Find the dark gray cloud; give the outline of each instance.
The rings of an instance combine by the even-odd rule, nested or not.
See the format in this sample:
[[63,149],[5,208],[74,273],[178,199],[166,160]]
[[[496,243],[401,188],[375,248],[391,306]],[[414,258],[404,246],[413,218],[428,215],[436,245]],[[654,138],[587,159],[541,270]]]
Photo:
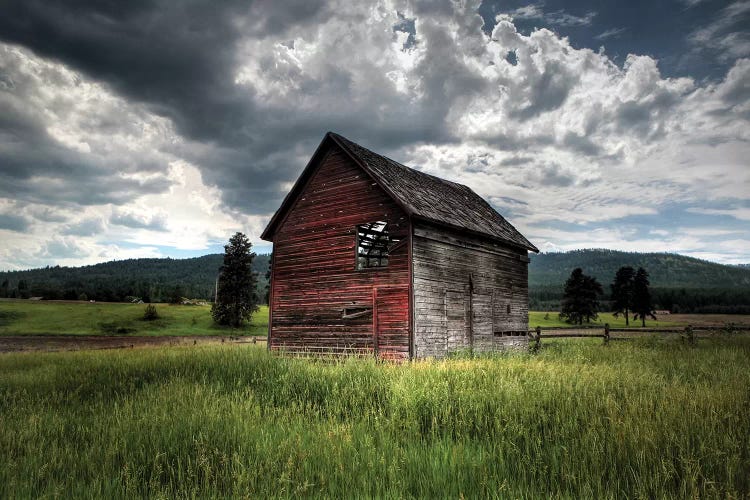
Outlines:
[[26,207],[25,210],[34,218],[40,221],[45,222],[66,222],[69,218],[67,215],[63,214],[58,211],[48,207]]
[[[328,62],[323,80],[303,75],[289,75],[298,86],[298,93],[312,100],[321,95],[320,108],[296,109],[258,97],[254,84],[236,85],[237,69],[248,55],[257,60],[261,72],[272,77],[280,70],[272,53],[248,54],[244,42],[269,37],[293,39],[310,31],[332,14],[324,0],[307,1],[251,2],[243,0],[174,2],[166,0],[49,2],[40,0],[6,1],[4,10],[14,14],[0,17],[0,40],[30,48],[37,54],[58,61],[107,86],[129,102],[142,104],[155,114],[169,119],[186,143],[175,145],[171,152],[200,167],[205,182],[220,187],[224,202],[249,214],[272,212],[283,196],[282,185],[294,179],[327,129],[343,132],[355,139],[367,138],[369,146],[388,151],[417,142],[455,142],[444,121],[456,98],[485,90],[485,81],[467,68],[454,51],[449,29],[436,24],[424,27],[424,39],[430,53],[423,63],[425,97],[421,106],[407,105],[388,95],[391,82],[374,70],[368,97],[352,108],[326,104],[331,95],[353,103],[358,97],[351,69]],[[30,165],[73,178],[96,177],[100,162],[53,147],[38,127],[22,136],[46,143],[41,147],[22,145],[26,153],[10,152],[5,158],[10,161],[0,174],[10,178],[6,185],[23,191],[29,186],[18,180],[31,171]],[[87,184],[80,194],[83,204],[100,201],[119,203],[118,193],[133,194],[127,185],[102,193]],[[145,158],[142,151],[134,164],[120,167],[121,171],[165,171],[161,158]],[[373,102],[381,102],[392,111],[367,117]],[[362,13],[349,19],[351,31],[367,20]],[[396,29],[415,31],[414,22],[404,19]],[[121,128],[123,123],[101,123],[89,125],[103,131],[109,126]],[[10,128],[21,131],[22,121],[13,119]],[[444,3],[446,17],[454,11],[449,2]],[[151,193],[159,186],[151,184],[144,186]]]
[[[523,120],[534,117],[542,113],[554,110],[563,105],[571,90],[577,84],[578,78],[568,67],[559,61],[549,60],[542,71],[530,80],[530,86],[524,90],[529,104],[513,111],[510,115]],[[530,65],[530,69],[537,69]]]
[[729,71],[725,80],[720,96],[724,103],[731,107],[739,105],[743,105],[750,101],[750,59],[743,59],[738,61],[736,65]]
[[[279,182],[291,179],[289,167],[275,174],[263,160],[268,152],[279,148],[289,135],[260,133],[269,128],[288,129],[289,120],[270,127],[267,119],[257,115],[251,87],[234,85],[236,46],[240,35],[264,36],[269,33],[277,34],[300,24],[311,23],[325,13],[325,2],[264,2],[256,4],[245,1],[207,2],[135,1],[131,2],[97,1],[51,2],[35,0],[4,2],[3,10],[14,14],[0,17],[0,40],[25,46],[42,56],[59,61],[106,85],[131,102],[142,102],[154,113],[169,118],[181,135],[187,139],[216,146],[188,157],[203,169],[209,181],[221,187],[251,185],[259,173],[270,176],[270,189],[262,193],[262,199],[276,193]],[[133,197],[135,191],[142,193],[158,192],[166,187],[164,182],[135,183],[121,180],[106,183],[96,177],[103,172],[91,156],[75,154],[50,140],[42,126],[22,114],[26,110],[0,108],[0,133],[11,133],[22,141],[9,151],[7,136],[0,136],[4,151],[0,150],[0,181],[7,190],[33,191],[22,181],[42,171],[83,181],[79,193],[67,192],[64,197],[84,204],[108,202],[117,203]],[[136,169],[164,170],[165,166],[154,159],[150,168],[141,156]],[[239,195],[239,205],[252,211],[259,208],[253,198]],[[306,137],[322,137],[320,125]],[[0,77],[1,86],[10,87],[14,82]],[[107,123],[90,124],[105,132]],[[92,184],[100,184],[103,189],[92,189]],[[123,155],[122,161],[134,160]],[[29,191],[30,198],[40,198]]]
[[671,110],[680,102],[681,96],[685,93],[684,89],[677,89],[657,88],[652,90],[642,99],[630,99],[620,103],[615,112],[615,121],[620,131],[632,132],[638,135],[643,139],[651,141],[663,137],[665,132],[664,127],[665,120],[669,119]]
[[241,18],[242,10],[247,11],[246,2],[190,2],[178,3],[162,1],[104,2],[92,1],[60,2],[24,1],[6,2],[5,11],[15,13],[0,19],[0,38],[8,42],[25,45],[40,55],[58,60],[112,86],[117,92],[132,99],[148,103],[156,110],[174,120],[182,132],[194,137],[209,138],[226,137],[225,130],[237,124],[224,120],[238,115],[236,106],[244,101],[234,98],[235,91],[226,70],[232,63],[234,45],[240,27],[231,20]]
[[[0,89],[0,197],[46,205],[91,205],[109,203],[122,204],[143,193],[156,193],[165,191],[170,185],[163,176],[154,176],[140,180],[120,174],[164,169],[165,165],[149,155],[133,155],[126,151],[115,151],[112,144],[103,144],[99,154],[88,153],[69,147],[50,135],[49,127],[60,125],[49,115],[67,117],[70,113],[65,101],[54,94],[61,77],[60,72],[40,71],[37,80],[29,76],[23,66],[23,58],[0,46],[0,74],[7,85]],[[89,125],[107,140],[106,124],[97,122]],[[49,219],[50,213],[44,212],[39,217]]]
[[66,235],[81,236],[91,236],[99,234],[105,229],[105,225],[101,219],[96,217],[91,217],[83,220],[75,224],[70,225],[63,229],[62,234]]
[[18,232],[22,232],[29,228],[30,222],[26,217],[14,214],[6,214],[0,213],[0,229],[8,230]]
[[586,136],[579,135],[572,132],[565,133],[563,140],[563,146],[568,148],[576,152],[589,156],[599,156],[602,152],[602,148]]
[[[165,177],[159,177],[142,180],[113,176],[111,171],[101,169],[90,157],[72,151],[46,139],[43,135],[35,137],[30,135],[16,142],[3,141],[0,133],[0,196],[12,199],[62,206],[113,204],[124,204],[143,194],[155,194],[165,192],[171,184]],[[38,175],[43,175],[45,179],[38,179]]]
[[514,166],[521,165],[529,163],[533,161],[533,157],[524,156],[515,156],[507,158],[501,161],[500,164],[506,166]]
[[138,215],[126,212],[114,212],[109,220],[110,223],[135,229],[144,229],[156,231],[167,231],[166,219],[165,217],[157,215],[149,217],[139,216]]
[[566,171],[558,163],[549,163],[530,170],[525,179],[533,184],[538,184],[547,186],[562,187],[568,187],[575,183],[576,179],[574,175]]

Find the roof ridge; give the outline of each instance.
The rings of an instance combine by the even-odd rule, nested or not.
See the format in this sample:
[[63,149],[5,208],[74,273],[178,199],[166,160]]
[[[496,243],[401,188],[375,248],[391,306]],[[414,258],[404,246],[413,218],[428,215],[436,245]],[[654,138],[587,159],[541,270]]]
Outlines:
[[482,197],[466,185],[439,177],[405,165],[388,157],[375,152],[337,133],[330,131],[325,134],[338,144],[374,178],[389,195],[409,213],[438,224],[455,227],[500,240],[515,246],[538,252],[537,248],[532,244],[509,222]]
[[449,180],[438,176],[404,164],[393,159],[385,155],[376,152],[335,132],[329,131],[328,134],[334,136],[360,148],[374,155],[385,159],[395,164],[400,167],[404,168],[424,176],[428,176],[440,182],[459,186],[471,190],[470,186],[454,181]]

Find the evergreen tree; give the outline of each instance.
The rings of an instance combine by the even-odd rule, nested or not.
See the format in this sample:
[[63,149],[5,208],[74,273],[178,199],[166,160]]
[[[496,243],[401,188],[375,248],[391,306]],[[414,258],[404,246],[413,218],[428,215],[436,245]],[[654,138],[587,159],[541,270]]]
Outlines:
[[649,287],[650,285],[648,272],[640,266],[635,275],[633,282],[633,304],[632,308],[634,320],[641,319],[643,328],[645,326],[646,315],[656,320]]
[[564,291],[564,295],[561,306],[560,318],[565,320],[570,323],[578,324],[582,324],[584,320],[587,322],[597,318],[598,314],[599,304],[598,298],[603,292],[602,287],[595,278],[588,276],[583,273],[581,268],[575,268],[565,284]]
[[185,293],[183,287],[179,284],[174,286],[170,294],[169,301],[170,304],[181,304]]
[[613,311],[614,317],[618,317],[619,314],[623,314],[626,321],[626,325],[629,325],[629,312],[632,311],[633,293],[633,282],[635,274],[635,270],[629,266],[623,266],[617,271],[613,282],[610,286]]
[[249,320],[251,316],[258,308],[258,298],[256,292],[256,277],[251,268],[252,262],[255,254],[250,251],[252,246],[247,237],[239,232],[230,238],[229,244],[224,247],[225,251],[218,281],[218,288],[216,300],[212,307],[212,316],[218,324],[240,327],[245,320]]
[[30,296],[30,291],[29,293],[27,282],[24,280],[20,280],[18,284],[18,297],[22,298],[23,299],[28,299]]
[[5,278],[0,286],[0,298],[7,298],[9,294],[9,281]]

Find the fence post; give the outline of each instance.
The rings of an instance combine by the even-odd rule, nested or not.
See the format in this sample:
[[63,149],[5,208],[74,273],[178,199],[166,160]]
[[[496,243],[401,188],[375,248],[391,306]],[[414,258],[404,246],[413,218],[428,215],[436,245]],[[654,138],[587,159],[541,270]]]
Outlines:
[[539,351],[541,339],[541,328],[542,327],[538,326],[536,328],[536,342],[535,349]]
[[605,323],[604,328],[604,344],[608,344],[610,337],[610,327],[609,323]]
[[695,340],[693,332],[692,327],[693,326],[689,325],[685,327],[686,337],[688,341],[688,343],[693,344],[694,344]]

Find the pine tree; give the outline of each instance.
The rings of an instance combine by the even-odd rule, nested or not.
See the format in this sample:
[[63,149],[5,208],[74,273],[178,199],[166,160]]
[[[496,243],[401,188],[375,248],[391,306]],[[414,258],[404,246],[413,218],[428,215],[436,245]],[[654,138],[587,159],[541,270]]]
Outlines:
[[29,293],[27,282],[24,280],[19,280],[18,287],[17,285],[18,290],[18,294],[19,298],[23,299],[27,299],[30,298],[30,291]]
[[173,287],[169,297],[169,304],[181,304],[185,294],[185,292],[182,285],[178,284]]
[[626,321],[626,325],[629,325],[629,312],[632,311],[633,293],[633,282],[635,274],[635,270],[629,266],[623,266],[617,271],[613,282],[610,286],[613,306],[614,317],[618,317],[619,314],[623,314]]
[[599,304],[598,298],[603,292],[602,287],[595,278],[588,276],[583,273],[581,268],[575,268],[565,284],[564,295],[561,306],[560,318],[565,320],[570,323],[578,324],[582,324],[584,320],[587,322],[597,318],[598,314]]
[[641,319],[643,328],[645,326],[646,315],[656,320],[649,287],[650,285],[648,272],[644,269],[639,267],[635,275],[633,282],[633,304],[632,308],[634,320]]
[[252,314],[258,309],[258,298],[256,292],[256,277],[250,268],[255,254],[250,251],[252,246],[247,237],[239,232],[230,238],[229,244],[224,246],[225,252],[218,280],[218,288],[216,300],[212,307],[212,314],[214,321],[220,324],[238,327],[245,321],[250,319]]

